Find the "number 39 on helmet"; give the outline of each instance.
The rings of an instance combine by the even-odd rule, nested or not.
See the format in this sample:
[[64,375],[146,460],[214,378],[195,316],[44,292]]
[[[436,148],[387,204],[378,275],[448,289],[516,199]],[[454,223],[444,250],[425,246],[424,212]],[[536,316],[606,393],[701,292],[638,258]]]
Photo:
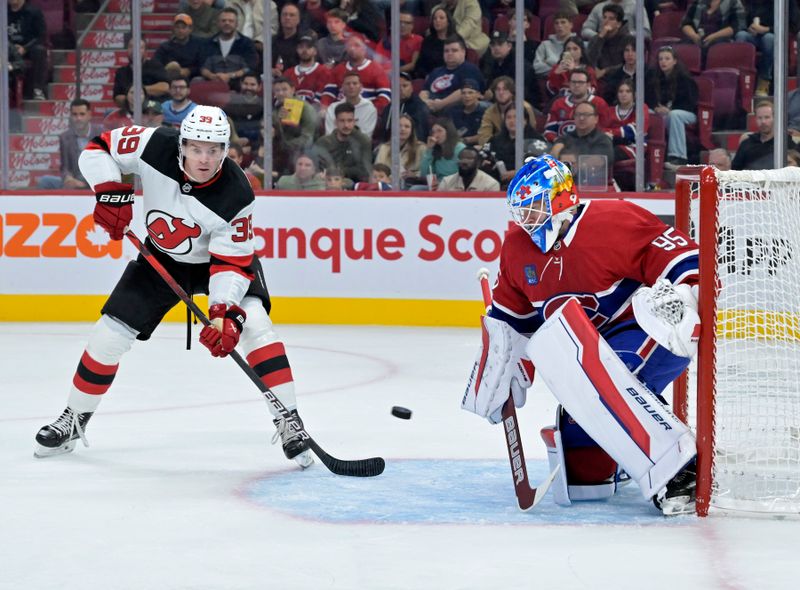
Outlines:
[[226,113],[219,107],[203,105],[197,105],[183,120],[180,127],[179,146],[179,167],[184,173],[184,157],[183,150],[187,141],[192,140],[208,142],[222,143],[224,151],[217,172],[228,153],[230,134],[230,127]]
[[507,192],[507,202],[513,221],[525,230],[543,253],[547,253],[557,241],[563,222],[571,220],[574,213],[574,207],[578,205],[579,199],[575,189],[571,170],[562,162],[549,155],[544,155],[539,157],[528,159],[518,171],[509,185]]

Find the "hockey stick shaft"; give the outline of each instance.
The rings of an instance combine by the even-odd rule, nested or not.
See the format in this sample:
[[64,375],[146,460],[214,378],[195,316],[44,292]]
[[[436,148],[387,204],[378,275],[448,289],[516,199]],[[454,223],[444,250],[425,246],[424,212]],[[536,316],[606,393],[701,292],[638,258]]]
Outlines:
[[[384,459],[380,457],[356,460],[341,460],[331,456],[322,449],[310,436],[305,429],[296,422],[284,405],[270,389],[266,386],[255,372],[235,349],[229,355],[259,389],[267,401],[281,417],[288,421],[293,429],[301,439],[305,440],[307,444],[324,465],[331,471],[338,475],[365,477],[376,476],[383,472],[385,465]],[[175,280],[166,269],[132,230],[128,229],[125,234],[141,254],[173,291],[187,306],[191,310],[204,326],[210,326],[211,322],[205,314],[186,292]]]
[[[527,510],[533,507],[542,499],[553,480],[556,470],[537,488],[531,487],[529,479],[513,397],[509,390],[509,396],[502,409],[502,417],[505,438],[518,504],[521,510]],[[492,304],[492,295],[488,280],[489,273],[488,269],[480,269],[478,274],[484,303],[487,310]]]

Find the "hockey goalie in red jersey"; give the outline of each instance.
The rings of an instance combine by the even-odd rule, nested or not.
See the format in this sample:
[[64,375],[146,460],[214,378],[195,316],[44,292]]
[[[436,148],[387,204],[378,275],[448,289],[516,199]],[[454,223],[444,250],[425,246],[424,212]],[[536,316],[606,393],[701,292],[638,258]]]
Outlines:
[[483,339],[461,406],[496,423],[501,420],[502,407],[510,394],[518,408],[525,403],[527,389],[532,383],[531,363],[560,403],[555,424],[542,430],[552,468],[560,467],[553,485],[555,502],[565,505],[577,500],[599,499],[612,495],[621,479],[633,479],[664,514],[679,514],[693,510],[696,448],[693,434],[667,408],[660,392],[684,371],[696,351],[700,320],[697,312],[698,248],[691,239],[640,207],[623,200],[579,201],[569,167],[547,155],[526,161],[508,187],[507,201],[515,226],[507,234],[501,251],[499,275],[493,289],[493,303],[483,321]]
[[[149,249],[187,293],[208,293],[210,326],[203,327],[199,340],[216,357],[225,357],[238,345],[252,368],[298,421],[292,372],[283,346],[269,318],[270,300],[260,263],[254,252],[252,225],[254,193],[243,171],[227,157],[230,129],[226,114],[217,107],[198,105],[184,118],[180,130],[132,126],[108,131],[90,141],[78,160],[82,173],[97,194],[93,220],[115,240],[122,240],[132,217],[133,187],[121,181],[124,174],[139,174],[143,189],[142,206]],[[36,457],[45,457],[73,451],[78,439],[86,444],[85,427],[115,378],[121,357],[131,348],[135,340],[147,340],[166,314],[180,299],[142,256],[129,263],[102,310],[102,316],[94,326],[72,382],[66,409],[54,422],[41,428],[36,436]],[[301,440],[285,419],[275,416],[275,443],[280,437],[286,457],[307,468],[313,461],[305,441]]]

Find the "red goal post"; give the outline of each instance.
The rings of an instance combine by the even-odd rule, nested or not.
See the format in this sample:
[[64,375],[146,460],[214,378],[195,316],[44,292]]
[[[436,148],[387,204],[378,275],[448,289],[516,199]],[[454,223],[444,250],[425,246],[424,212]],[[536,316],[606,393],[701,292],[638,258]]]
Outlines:
[[755,513],[800,514],[800,168],[762,171],[721,172],[711,167],[686,167],[677,171],[675,227],[689,233],[700,245],[699,311],[702,322],[698,354],[686,374],[674,384],[673,401],[676,413],[696,432],[698,449],[697,514],[707,516],[709,509]]

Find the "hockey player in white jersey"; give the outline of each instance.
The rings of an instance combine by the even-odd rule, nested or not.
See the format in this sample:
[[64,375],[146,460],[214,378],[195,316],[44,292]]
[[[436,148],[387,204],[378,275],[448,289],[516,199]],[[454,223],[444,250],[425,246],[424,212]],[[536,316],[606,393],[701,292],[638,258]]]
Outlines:
[[[139,174],[143,189],[142,203],[135,203],[143,209],[149,249],[188,294],[208,293],[210,326],[203,327],[199,340],[216,357],[226,357],[238,344],[248,363],[291,413],[297,415],[292,372],[282,343],[275,332],[269,316],[270,300],[260,263],[254,252],[252,225],[254,194],[242,170],[227,157],[230,129],[226,114],[217,107],[199,105],[184,119],[180,130],[132,126],[108,131],[90,141],[78,160],[81,171],[96,194],[94,222],[106,230],[113,241],[122,239],[131,220],[134,203],[133,186],[121,181],[124,174]],[[36,457],[45,457],[73,451],[78,438],[86,444],[85,427],[114,380],[121,358],[137,340],[146,340],[179,298],[141,255],[129,264],[102,309],[102,314],[91,333],[72,382],[65,411],[54,422],[41,428],[36,436]],[[313,462],[306,445],[283,420],[276,416],[274,442],[281,438],[285,455],[305,468]]]

